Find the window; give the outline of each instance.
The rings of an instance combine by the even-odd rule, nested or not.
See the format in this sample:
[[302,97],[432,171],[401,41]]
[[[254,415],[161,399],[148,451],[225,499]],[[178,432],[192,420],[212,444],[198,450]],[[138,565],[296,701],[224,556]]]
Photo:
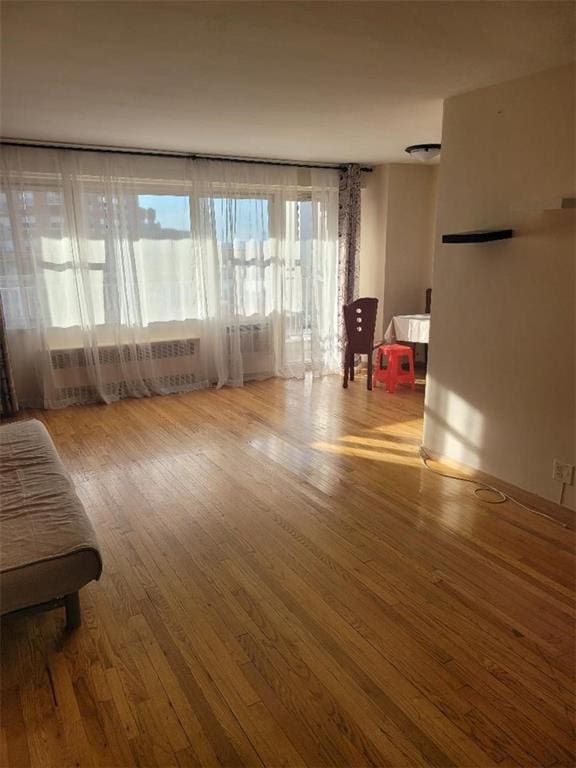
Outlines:
[[207,203],[211,203],[213,207],[215,233],[219,244],[245,243],[253,241],[264,241],[270,237],[269,210],[271,201],[269,197],[258,197],[239,197],[235,198],[223,197],[205,199]]
[[[71,229],[61,189],[26,190],[14,196],[22,233],[37,262],[31,271],[41,282],[51,326],[64,328],[80,324],[80,312],[88,312],[96,325],[124,323],[137,316],[142,325],[199,319],[207,312],[202,286],[207,277],[198,261],[195,233],[199,226],[206,234],[206,248],[216,247],[221,311],[226,315],[263,319],[280,306],[292,319],[292,327],[302,330],[310,327],[309,306],[314,299],[307,284],[312,276],[312,237],[314,204],[311,199],[289,199],[278,193],[204,196],[193,200],[188,193],[172,192],[150,193],[131,188],[105,195],[87,184],[77,191],[80,202],[74,221],[75,243],[67,236]],[[8,215],[0,219],[4,252],[14,252]],[[67,298],[77,294],[77,268],[81,263],[83,290],[88,291],[86,307]],[[0,199],[0,211],[8,206],[5,194]]]
[[36,222],[36,217],[32,215],[23,215],[21,221],[22,227],[25,229],[32,229],[32,228]]
[[64,200],[63,199],[63,194],[59,191],[56,192],[52,191],[48,191],[46,194],[46,203],[50,206],[54,206],[63,205]]
[[183,238],[189,236],[190,228],[190,211],[188,195],[174,195],[170,194],[162,195],[139,194],[137,200],[137,212],[139,223],[139,230],[142,235],[153,237],[175,237]]
[[182,321],[197,317],[201,312],[198,293],[198,266],[194,258],[190,241],[190,207],[188,194],[140,194],[131,199],[124,200],[123,209],[125,216],[135,222],[133,248],[135,271],[138,287],[139,307],[143,323]]
[[[2,257],[0,261],[0,286],[2,290],[2,299],[5,316],[13,327],[23,327],[24,321],[23,293],[19,288],[19,276],[16,262],[14,245],[10,220],[7,215],[0,215],[0,253]],[[0,208],[3,202],[7,206],[6,195],[2,194],[0,198]]]
[[[119,369],[118,391],[147,394],[218,383],[241,383],[245,375],[302,375],[311,369],[318,374],[337,369],[341,362],[338,341],[338,171],[200,161],[169,157],[8,147],[3,150],[2,179],[6,196],[0,198],[0,288],[5,301],[7,330],[20,329],[15,346],[24,366],[39,363],[38,390],[47,403],[53,400],[50,351],[65,346],[91,348],[94,364],[80,373],[103,400],[110,400],[108,369],[100,369],[100,346],[113,345],[120,355],[127,346],[143,350]],[[192,374],[167,360],[159,365],[146,354],[146,345],[155,340],[198,338]],[[43,354],[31,357],[27,350],[40,346]]]

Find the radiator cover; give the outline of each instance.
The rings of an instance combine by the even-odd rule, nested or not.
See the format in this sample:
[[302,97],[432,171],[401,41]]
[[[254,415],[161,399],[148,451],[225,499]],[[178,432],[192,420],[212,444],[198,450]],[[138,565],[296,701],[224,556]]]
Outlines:
[[94,367],[93,355],[98,354],[98,369],[104,393],[112,400],[130,396],[142,389],[142,364],[148,361],[155,364],[148,369],[154,376],[144,376],[144,385],[152,392],[164,393],[188,391],[198,385],[199,373],[199,339],[181,339],[120,346],[100,346],[95,350],[81,348],[55,349],[50,351],[52,372],[51,381],[47,383],[52,391],[52,399],[63,405],[96,402],[102,400],[97,388],[92,384],[90,374]]

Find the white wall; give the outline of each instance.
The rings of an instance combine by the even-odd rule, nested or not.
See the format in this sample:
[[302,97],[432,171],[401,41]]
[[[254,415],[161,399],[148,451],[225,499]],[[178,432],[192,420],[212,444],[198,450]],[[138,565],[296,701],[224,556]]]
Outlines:
[[[445,104],[437,222],[438,233],[513,226],[516,234],[512,240],[483,244],[437,246],[434,263],[432,323],[424,437],[425,447],[550,499],[558,500],[560,487],[551,478],[553,458],[575,464],[575,324],[576,216],[574,211],[544,211],[540,201],[576,192],[574,145],[575,129],[574,95],[575,69],[571,65],[448,99]],[[574,488],[567,488],[565,504],[575,507]]]
[[385,328],[394,315],[425,312],[425,290],[431,286],[434,243],[433,238],[436,203],[435,195],[437,166],[429,165],[391,164],[388,168],[388,194],[383,319]]
[[406,164],[389,164],[375,167],[373,173],[366,174],[362,196],[362,215],[360,257],[360,295],[378,297],[379,303],[376,336],[381,339],[392,315],[423,312],[425,307],[425,290],[431,286],[435,219],[437,166]]

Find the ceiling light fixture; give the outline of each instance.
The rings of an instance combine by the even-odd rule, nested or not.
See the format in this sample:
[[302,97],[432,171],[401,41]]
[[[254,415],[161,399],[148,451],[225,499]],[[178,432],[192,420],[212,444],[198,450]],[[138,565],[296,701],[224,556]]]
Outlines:
[[427,143],[423,144],[419,144],[408,146],[405,150],[410,156],[416,158],[422,162],[429,162],[439,155],[441,150],[441,144],[435,143]]

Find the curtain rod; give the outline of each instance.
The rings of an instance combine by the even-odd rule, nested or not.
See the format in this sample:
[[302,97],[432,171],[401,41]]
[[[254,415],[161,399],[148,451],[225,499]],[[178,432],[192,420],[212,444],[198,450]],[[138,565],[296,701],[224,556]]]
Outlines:
[[[168,157],[233,162],[266,165],[280,165],[290,167],[341,170],[346,168],[348,164],[329,164],[299,163],[294,161],[263,159],[181,152],[177,151],[114,147],[68,143],[45,142],[23,139],[6,138],[0,140],[0,145],[11,146],[20,146],[53,149],[71,149],[79,151],[102,152],[124,154],[138,154],[146,156]],[[366,167],[362,166],[360,170],[369,173],[373,171],[373,167]]]

